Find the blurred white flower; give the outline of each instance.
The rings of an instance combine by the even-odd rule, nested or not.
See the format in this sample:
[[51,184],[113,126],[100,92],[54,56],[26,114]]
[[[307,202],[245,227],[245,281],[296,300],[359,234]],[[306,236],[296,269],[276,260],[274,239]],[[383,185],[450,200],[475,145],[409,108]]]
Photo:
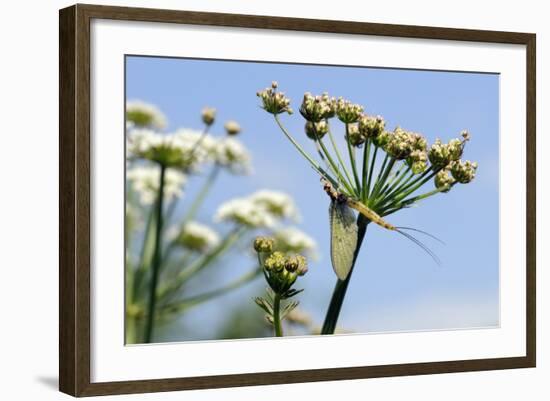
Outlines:
[[302,231],[295,227],[286,227],[275,231],[275,242],[277,250],[284,252],[299,253],[304,253],[311,257],[315,257],[317,254],[317,245],[314,239]]
[[172,134],[167,134],[159,133],[149,129],[134,129],[129,132],[127,136],[127,148],[129,158],[135,157],[157,162],[169,167],[181,168],[188,172],[192,172],[197,170],[201,164],[214,160],[216,153],[216,141],[210,136],[201,132],[187,129],[182,129]]
[[274,226],[276,221],[272,214],[268,212],[265,208],[248,198],[236,198],[226,202],[219,206],[214,218],[216,222],[227,221],[253,228],[270,228]]
[[217,141],[215,155],[217,163],[227,168],[231,172],[237,174],[246,174],[251,172],[251,158],[248,151],[241,142],[234,138],[224,138]]
[[199,252],[205,252],[214,248],[220,243],[220,238],[217,232],[208,226],[194,221],[192,221],[185,224],[181,230],[177,235],[175,239],[177,243],[191,250]]
[[[145,205],[153,204],[156,200],[159,187],[160,169],[158,166],[138,166],[127,171],[127,180],[129,180],[133,189],[139,194],[140,202]],[[187,179],[184,173],[171,169],[167,169],[165,174],[164,197],[168,202],[183,195],[182,189]]]
[[166,116],[154,105],[138,100],[133,100],[126,103],[126,119],[129,125],[137,127],[148,127],[158,129],[163,129],[166,125]]
[[282,192],[267,190],[262,190],[245,197],[232,199],[220,205],[215,216],[215,221],[231,221],[235,223],[255,228],[273,228],[279,220],[290,218],[296,219],[298,215],[298,211],[292,198],[288,195]]
[[292,197],[285,193],[279,191],[267,190],[261,190],[252,194],[250,198],[252,202],[263,207],[274,216],[280,218],[288,218],[296,221],[299,217],[299,213],[293,200]]

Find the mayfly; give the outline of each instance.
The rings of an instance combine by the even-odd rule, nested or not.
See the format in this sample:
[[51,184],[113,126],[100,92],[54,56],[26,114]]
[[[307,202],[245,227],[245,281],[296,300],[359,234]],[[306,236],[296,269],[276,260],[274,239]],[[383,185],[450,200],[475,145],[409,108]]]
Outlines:
[[358,240],[358,229],[352,209],[357,211],[370,221],[388,230],[397,232],[413,242],[422,249],[439,265],[440,261],[436,254],[419,240],[402,230],[410,230],[419,232],[437,240],[441,242],[439,239],[426,232],[416,229],[408,227],[397,227],[391,224],[386,221],[374,211],[355,199],[347,196],[337,191],[331,183],[325,179],[322,179],[323,187],[331,200],[329,212],[331,235],[331,257],[334,270],[340,280],[345,280],[349,273],[353,264]]

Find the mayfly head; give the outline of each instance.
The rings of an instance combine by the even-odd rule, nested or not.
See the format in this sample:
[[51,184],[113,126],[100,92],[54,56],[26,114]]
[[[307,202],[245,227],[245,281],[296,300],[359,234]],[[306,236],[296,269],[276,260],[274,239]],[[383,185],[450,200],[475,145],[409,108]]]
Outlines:
[[324,191],[325,191],[332,201],[336,201],[340,203],[342,203],[342,199],[341,198],[343,195],[338,192],[329,181],[324,178],[321,178],[321,183],[322,181]]

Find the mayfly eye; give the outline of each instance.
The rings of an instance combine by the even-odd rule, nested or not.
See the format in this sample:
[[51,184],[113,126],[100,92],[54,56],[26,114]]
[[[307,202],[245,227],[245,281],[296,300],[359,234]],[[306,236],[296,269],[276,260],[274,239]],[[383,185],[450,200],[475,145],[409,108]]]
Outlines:
[[330,204],[329,211],[331,238],[331,259],[333,268],[337,276],[340,280],[344,280],[348,277],[353,265],[354,254],[357,246],[358,238],[358,228],[355,215],[352,210],[344,203],[332,200]]

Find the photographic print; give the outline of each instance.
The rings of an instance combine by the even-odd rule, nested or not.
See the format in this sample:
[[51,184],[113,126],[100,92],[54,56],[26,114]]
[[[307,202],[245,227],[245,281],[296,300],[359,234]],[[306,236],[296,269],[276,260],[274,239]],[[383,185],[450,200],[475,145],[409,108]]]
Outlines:
[[487,73],[203,59],[126,55],[125,60],[126,169],[125,174],[125,344],[248,339],[287,336],[342,335],[499,327],[499,74]]

